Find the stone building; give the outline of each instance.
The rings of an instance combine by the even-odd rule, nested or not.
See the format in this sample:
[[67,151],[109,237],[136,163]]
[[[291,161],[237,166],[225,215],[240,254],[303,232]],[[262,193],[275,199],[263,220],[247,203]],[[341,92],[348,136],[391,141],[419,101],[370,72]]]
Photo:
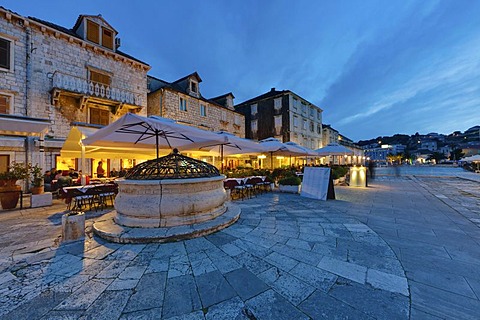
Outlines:
[[148,75],[148,86],[149,90],[148,99],[148,115],[158,115],[162,117],[173,119],[180,123],[195,126],[205,130],[216,131],[224,131],[232,133],[240,137],[244,137],[245,131],[245,123],[243,115],[235,111],[233,104],[234,97],[232,93],[228,93],[220,96],[208,99],[202,96],[200,88],[201,79],[197,72],[195,72],[171,83]]
[[248,100],[235,106],[235,110],[245,115],[246,138],[260,140],[271,137],[277,138],[283,142],[292,141],[309,148],[316,149],[322,147],[322,109],[311,103],[289,90],[278,91],[273,88],[268,92]]
[[[64,165],[80,167],[77,159],[61,159],[61,149],[73,123],[96,126],[102,126],[114,121],[128,111],[146,115],[147,99],[147,73],[149,65],[119,50],[120,42],[117,32],[102,16],[80,15],[71,29],[32,17],[25,17],[4,8],[0,7],[0,158],[1,170],[5,170],[8,163],[13,161],[39,163],[44,168],[58,167]],[[87,162],[89,168],[95,165],[94,160],[90,158]]]
[[339,143],[339,132],[335,129],[330,126],[332,125],[329,125],[323,124],[323,131],[322,140],[323,146],[325,146],[330,143]]

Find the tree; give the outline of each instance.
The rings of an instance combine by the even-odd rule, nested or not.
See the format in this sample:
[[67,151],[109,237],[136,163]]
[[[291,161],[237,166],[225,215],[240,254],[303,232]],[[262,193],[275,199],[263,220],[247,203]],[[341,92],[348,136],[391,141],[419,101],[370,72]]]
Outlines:
[[439,152],[433,152],[432,154],[428,156],[427,160],[435,160],[435,161],[437,164],[442,160],[446,158],[444,154]]
[[455,161],[460,159],[464,157],[465,155],[466,154],[462,152],[462,149],[456,149],[452,151],[450,155],[450,160],[451,160]]

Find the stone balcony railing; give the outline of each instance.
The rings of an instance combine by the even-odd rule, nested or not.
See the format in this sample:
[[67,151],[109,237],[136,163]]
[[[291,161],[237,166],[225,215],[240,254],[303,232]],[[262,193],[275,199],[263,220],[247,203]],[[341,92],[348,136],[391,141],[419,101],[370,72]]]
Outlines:
[[57,71],[53,75],[53,88],[55,88],[77,93],[99,98],[106,99],[137,106],[142,106],[142,99],[140,95],[126,90],[117,88],[92,81],[86,79],[62,73]]

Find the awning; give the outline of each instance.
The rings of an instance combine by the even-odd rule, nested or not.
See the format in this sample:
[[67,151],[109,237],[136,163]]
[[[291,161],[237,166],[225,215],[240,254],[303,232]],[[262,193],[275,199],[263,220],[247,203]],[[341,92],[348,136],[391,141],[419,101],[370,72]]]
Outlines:
[[41,119],[21,116],[11,115],[6,115],[2,114],[0,117],[0,134],[11,135],[19,135],[26,136],[35,135],[39,135],[42,133],[47,133],[50,124],[50,120],[46,119]]
[[[90,158],[124,159],[151,159],[155,157],[155,148],[147,148],[143,149],[139,148],[134,149],[130,148],[108,147],[91,145],[89,146],[85,146],[85,157]],[[82,147],[81,140],[86,138],[98,131],[98,129],[89,127],[77,126],[73,126],[70,131],[65,141],[61,150],[61,156],[69,158],[81,158]],[[167,154],[166,150],[165,154]]]

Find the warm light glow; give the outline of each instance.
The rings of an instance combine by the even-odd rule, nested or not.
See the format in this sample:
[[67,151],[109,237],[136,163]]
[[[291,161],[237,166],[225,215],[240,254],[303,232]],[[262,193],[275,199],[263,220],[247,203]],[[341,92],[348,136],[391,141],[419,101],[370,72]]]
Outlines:
[[265,159],[266,157],[266,155],[265,155],[261,154],[263,155],[258,155],[257,158],[260,159]]
[[202,158],[203,163],[204,162],[207,162],[207,159],[206,158]]
[[276,159],[280,160],[285,158],[282,156],[278,156],[277,155]]

